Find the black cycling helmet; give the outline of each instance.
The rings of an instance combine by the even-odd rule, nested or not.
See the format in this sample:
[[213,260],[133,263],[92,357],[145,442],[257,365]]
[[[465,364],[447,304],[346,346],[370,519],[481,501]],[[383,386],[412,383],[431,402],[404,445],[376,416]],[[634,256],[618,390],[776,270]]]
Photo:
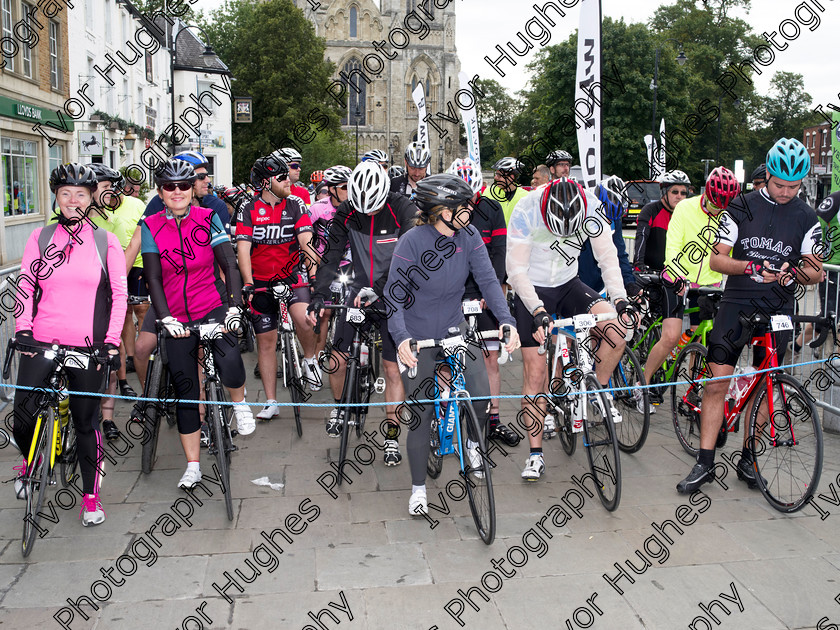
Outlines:
[[546,158],[545,162],[546,166],[550,167],[558,163],[563,161],[567,161],[571,165],[573,158],[571,154],[563,150],[555,150],[550,153]]
[[573,181],[566,178],[560,178],[551,182],[544,190],[541,197],[541,209],[546,226],[553,235],[563,238],[571,237],[577,233],[583,225],[586,212],[586,203],[582,189]]
[[263,189],[263,182],[277,176],[289,175],[289,168],[287,162],[278,155],[278,151],[271,154],[257,159],[251,169],[250,178],[251,184],[258,189]]
[[155,182],[157,186],[172,182],[188,182],[192,183],[197,179],[193,165],[186,161],[172,158],[164,162],[155,169]]
[[89,166],[77,163],[68,163],[57,166],[51,173],[49,181],[50,189],[54,194],[61,186],[80,186],[89,188],[92,192],[96,190],[98,185],[96,174]]
[[462,206],[475,196],[471,187],[461,178],[448,173],[442,173],[429,176],[420,181],[414,191],[412,199],[422,214],[429,216],[434,207],[441,206],[454,210]]
[[751,181],[761,180],[766,182],[767,176],[766,164],[763,163],[756,168],[753,172],[751,177]]
[[109,181],[116,185],[121,183],[123,180],[123,176],[116,170],[106,165],[98,163],[93,163],[86,166],[94,171],[98,182]]

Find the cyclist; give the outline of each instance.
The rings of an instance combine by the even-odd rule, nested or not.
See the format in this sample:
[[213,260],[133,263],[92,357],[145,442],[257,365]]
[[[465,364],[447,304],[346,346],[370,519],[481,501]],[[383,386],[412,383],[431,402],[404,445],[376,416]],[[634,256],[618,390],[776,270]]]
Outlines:
[[[243,208],[242,221],[238,225],[236,240],[238,259],[246,297],[254,296],[250,301],[253,325],[257,340],[259,371],[268,405],[256,415],[259,420],[268,420],[279,414],[279,408],[276,404],[277,347],[279,306],[277,299],[284,299],[291,287],[293,293],[289,300],[289,311],[304,353],[304,370],[312,391],[319,391],[321,384],[321,374],[315,356],[316,339],[312,328],[305,323],[305,310],[310,301],[309,287],[300,281],[301,262],[306,265],[309,276],[314,278],[317,258],[311,244],[313,232],[311,220],[300,198],[290,193],[289,169],[285,161],[273,155],[257,159],[251,170],[251,181],[254,186],[261,189],[261,194]],[[253,293],[253,288],[272,288],[272,296],[262,293]]]
[[546,158],[545,164],[550,169],[551,179],[556,179],[562,177],[568,178],[573,159],[572,155],[566,151],[562,150],[554,150]]
[[532,176],[531,184],[531,188],[535,189],[550,182],[552,178],[550,170],[545,164],[541,164],[536,167]]
[[[709,175],[702,194],[683,200],[676,205],[667,228],[662,289],[663,296],[661,338],[651,349],[644,367],[645,384],[650,384],[652,376],[681,341],[686,289],[704,286],[720,286],[723,275],[709,267],[721,214],[740,193],[740,184],[731,170],[717,166]],[[690,338],[691,332],[700,322],[698,313],[691,313],[690,318],[691,329],[683,335],[683,345]],[[697,297],[692,297],[687,305],[694,308],[698,303]],[[641,396],[636,395],[640,405]]]
[[[45,273],[45,258],[39,244],[40,232],[51,227],[35,228],[26,243],[21,264],[19,298],[23,307],[15,322],[16,340],[29,345],[57,343],[89,353],[92,346],[106,352],[114,369],[120,365],[118,347],[127,305],[126,300],[125,258],[116,235],[107,234],[107,252],[103,263],[92,225],[85,219],[98,183],[94,171],[82,164],[68,163],[55,168],[50,175],[50,189],[56,196],[58,226],[47,244],[61,253],[60,262],[52,263],[50,273]],[[84,494],[80,513],[83,526],[100,524],[106,519],[99,497],[102,455],[102,440],[99,428],[100,397],[73,394],[69,402],[77,437],[78,458]],[[27,469],[26,459],[34,434],[38,400],[28,390],[17,389],[15,395],[13,434],[16,443],[24,457],[14,485],[17,499],[25,499],[29,490],[22,479]],[[21,353],[17,384],[21,386],[44,387],[54,367],[53,361],[39,354]],[[68,389],[81,392],[102,393],[105,387],[103,369],[92,361],[88,368],[66,367]]]
[[405,173],[397,177],[391,178],[391,192],[396,192],[405,195],[410,196],[417,187],[418,183],[427,176],[427,170],[431,160],[431,153],[422,143],[416,142],[412,142],[406,147],[405,154]]
[[[506,235],[507,231],[501,206],[494,200],[481,196],[482,176],[479,165],[471,158],[455,159],[447,172],[464,180],[474,193],[470,201],[472,209],[471,229],[478,232],[488,251],[491,263],[501,286],[505,278]],[[488,424],[488,437],[501,440],[510,446],[516,446],[522,438],[504,423],[500,422],[498,397],[501,390],[501,381],[498,361],[500,344],[497,340],[489,339],[482,342],[491,395],[496,396],[491,402]],[[498,330],[498,320],[485,304],[483,310],[476,318],[478,332],[493,331]],[[470,274],[467,279],[463,300],[484,300],[474,276]]]
[[753,172],[751,178],[753,185],[753,190],[760,190],[766,186],[767,172],[766,168],[766,164],[760,164]]
[[[564,317],[587,313],[610,313],[614,310],[598,293],[583,283],[578,276],[578,258],[582,242],[589,237],[609,294],[619,313],[625,311],[627,296],[622,280],[616,251],[606,219],[598,210],[600,201],[572,180],[560,178],[547,186],[529,193],[515,208],[508,224],[507,265],[508,281],[516,292],[514,314],[523,347],[523,409],[532,404],[528,399],[546,391],[547,367],[545,357],[537,353],[545,338],[544,326],[551,321],[550,313]],[[606,321],[598,324],[592,333],[604,340],[597,349],[595,370],[599,383],[605,388],[624,350],[624,331],[613,322]],[[537,481],[545,469],[542,447],[543,427],[539,420],[536,427],[528,427],[531,451],[522,476],[527,481]]]
[[322,182],[324,177],[324,171],[318,170],[313,172],[310,176],[310,183],[314,186],[316,186]]
[[387,172],[390,179],[392,180],[403,176],[407,174],[407,169],[402,166],[394,165],[389,167]]
[[[394,342],[399,348],[399,360],[407,367],[417,367],[417,381],[421,383],[434,374],[439,349],[423,349],[415,358],[410,348],[410,339],[438,339],[446,337],[453,326],[466,330],[461,304],[465,284],[470,274],[502,325],[498,330],[500,340],[506,327],[510,335],[506,348],[510,353],[519,346],[514,320],[509,311],[498,279],[479,231],[469,227],[474,189],[459,177],[449,174],[428,176],[419,184],[414,196],[420,212],[416,220],[417,227],[401,238],[394,252],[386,291],[388,295],[398,295],[402,287],[400,278],[411,277],[416,279],[412,289],[413,301],[406,303],[395,300],[395,310],[389,322]],[[430,429],[434,406],[426,404],[411,407],[419,417],[414,419],[407,440],[407,449],[412,480],[412,491],[409,502],[409,514],[427,512],[425,479],[430,446]],[[468,391],[474,396],[489,396],[489,385],[484,362],[477,353],[465,352],[464,374]],[[413,271],[426,260],[429,252],[441,251],[441,241],[452,244],[446,248],[453,255],[439,257],[439,264],[420,275]],[[490,401],[476,404],[479,422],[486,428]],[[478,442],[468,439],[468,456],[475,466],[479,466]],[[411,388],[413,382],[404,371],[403,382],[406,389]]]
[[302,157],[300,153],[295,149],[290,147],[277,150],[270,155],[285,161],[288,167],[289,173],[289,180],[291,183],[291,194],[299,197],[307,206],[311,203],[311,199],[309,191],[304,187],[298,184],[301,175]]
[[329,193],[327,189],[327,185],[323,182],[322,182],[315,186],[314,195],[314,203],[329,198]]
[[372,150],[363,154],[361,161],[366,162],[370,161],[377,163],[387,171],[390,165],[390,158],[388,154],[381,150]]
[[[782,138],[773,145],[766,157],[767,187],[732,201],[720,220],[718,233],[719,241],[709,263],[713,270],[728,276],[724,292],[708,343],[708,364],[712,377],[731,376],[743,348],[732,343],[741,336],[740,314],[761,311],[771,314],[792,314],[795,303],[795,283],[809,285],[820,281],[823,266],[818,254],[821,248],[821,232],[816,212],[796,196],[803,180],[810,168],[810,158],[803,144],[795,139]],[[715,444],[723,421],[724,398],[729,386],[728,379],[705,382],[701,415],[700,447],[696,463],[687,477],[676,485],[680,494],[690,493],[714,479]],[[737,476],[751,487],[756,485],[751,452],[747,445],[748,423],[744,423],[744,446],[737,467]],[[776,333],[778,360],[782,363],[790,333]],[[753,366],[760,365],[764,348],[758,348],[753,357]],[[769,268],[781,269],[781,274]]]
[[[177,486],[188,490],[202,480],[199,463],[200,441],[200,419],[198,405],[185,400],[196,400],[199,396],[197,337],[185,330],[185,326],[214,321],[222,324],[227,331],[214,343],[218,350],[214,353],[222,383],[229,388],[239,435],[248,435],[255,430],[254,418],[245,400],[245,371],[234,332],[241,328],[241,281],[234,256],[220,220],[213,210],[191,205],[195,171],[188,161],[169,159],[155,170],[155,181],[166,210],[141,220],[143,264],[155,312],[169,335],[166,339],[169,371],[174,375],[183,374],[186,378],[172,379],[177,400],[176,415],[181,442],[187,461],[187,468]],[[226,290],[224,306],[215,285],[214,262],[224,271]]]
[[[349,298],[357,305],[376,304],[384,290],[392,255],[398,238],[412,227],[417,208],[403,195],[389,191],[390,184],[386,171],[373,162],[360,162],[353,171],[348,188],[348,199],[339,205],[330,228],[328,248],[324,254],[317,278],[313,285],[313,294],[308,316],[310,323],[314,326],[330,293],[330,286],[337,277],[339,265],[349,242],[354,271]],[[389,332],[389,319],[377,321],[382,337],[382,356],[386,382],[385,397],[388,402],[404,400],[404,392],[396,361],[396,350]],[[330,386],[337,405],[340,401],[344,382],[345,362],[343,355],[349,351],[354,331],[344,317],[338,319],[333,346],[338,352],[332,354],[332,362],[336,368],[330,372]],[[396,418],[396,405],[388,405],[383,453],[385,464],[391,466],[401,463],[398,439],[400,426]],[[336,407],[327,421],[326,432],[331,437],[340,437],[343,421]]]
[[488,197],[500,203],[504,213],[506,224],[509,225],[511,213],[519,201],[529,193],[516,184],[516,179],[523,167],[522,163],[511,157],[504,157],[496,162],[493,166],[494,174],[494,182],[486,193]]

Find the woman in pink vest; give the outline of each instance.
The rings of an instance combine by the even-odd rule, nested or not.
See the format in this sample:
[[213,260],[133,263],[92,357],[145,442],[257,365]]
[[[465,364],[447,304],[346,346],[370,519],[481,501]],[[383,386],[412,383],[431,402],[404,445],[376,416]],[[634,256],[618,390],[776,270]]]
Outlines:
[[[155,171],[155,180],[165,209],[140,221],[143,264],[153,306],[168,334],[166,341],[169,373],[186,377],[174,379],[177,402],[176,415],[181,441],[187,460],[187,469],[177,486],[188,490],[202,480],[199,464],[200,440],[200,417],[197,403],[186,403],[179,400],[197,400],[200,394],[197,357],[198,337],[189,334],[184,326],[210,322],[223,323],[228,332],[215,342],[218,349],[214,354],[221,381],[230,391],[239,434],[246,435],[255,431],[255,422],[249,406],[244,402],[246,374],[234,333],[241,326],[241,279],[229,241],[221,222],[213,210],[191,205],[193,183],[196,178],[193,166],[186,161],[170,159]],[[224,306],[215,284],[214,263],[218,264],[224,275],[226,287]]]

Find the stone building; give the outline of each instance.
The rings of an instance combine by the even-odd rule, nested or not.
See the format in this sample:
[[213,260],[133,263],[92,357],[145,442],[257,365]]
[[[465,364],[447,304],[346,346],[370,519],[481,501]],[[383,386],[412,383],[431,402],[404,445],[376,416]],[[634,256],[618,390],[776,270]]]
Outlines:
[[[402,165],[405,146],[418,137],[418,113],[411,94],[418,83],[423,83],[426,94],[426,110],[438,128],[429,125],[430,149],[432,153],[432,172],[436,172],[442,162],[445,168],[465,151],[458,145],[461,111],[454,103],[454,95],[460,89],[458,76],[460,65],[455,46],[456,19],[454,2],[442,9],[435,6],[446,3],[438,0],[380,0],[381,8],[372,0],[338,0],[322,4],[310,0],[294,0],[315,26],[316,34],[326,40],[326,58],[335,64],[335,79],[349,87],[338,97],[346,107],[342,127],[351,137],[355,137],[358,122],[359,153],[373,149],[381,149],[391,154],[393,163]],[[450,120],[439,117],[438,113],[446,115]],[[452,109],[447,109],[447,102],[452,102]]]

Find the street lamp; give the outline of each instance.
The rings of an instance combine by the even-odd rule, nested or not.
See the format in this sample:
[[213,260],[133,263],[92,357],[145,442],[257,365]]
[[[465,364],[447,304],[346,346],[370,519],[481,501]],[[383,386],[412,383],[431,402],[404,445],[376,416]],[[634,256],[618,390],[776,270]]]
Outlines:
[[356,146],[356,164],[360,163],[359,162],[359,126],[361,118],[360,106],[357,101],[355,108],[354,118],[355,122]]
[[[178,38],[184,31],[192,29],[197,29],[203,36],[206,42],[210,40],[206,33],[200,26],[183,24],[179,21],[180,28],[177,33],[173,35],[170,48],[170,83],[169,88],[171,100],[172,129],[175,130],[175,105],[174,76],[177,48],[176,44]],[[209,44],[205,44],[205,49],[202,55],[205,66],[210,67],[211,58],[216,55]],[[173,155],[175,154],[175,133],[173,131],[170,138],[170,148]]]
[[[655,149],[657,145],[656,140],[658,137],[656,123],[656,119],[658,79],[658,70],[660,54],[662,46],[658,46],[655,52],[655,66],[654,77],[650,85],[653,92],[652,136],[652,149],[651,156],[655,155]],[[673,38],[668,38],[663,41],[673,41],[677,43],[679,47],[679,53],[676,60],[680,66],[683,66],[688,59],[684,52],[682,42]],[[661,137],[659,143],[661,146]]]
[[442,173],[444,169],[444,148],[443,143],[440,143],[438,148],[439,158],[439,173]]

